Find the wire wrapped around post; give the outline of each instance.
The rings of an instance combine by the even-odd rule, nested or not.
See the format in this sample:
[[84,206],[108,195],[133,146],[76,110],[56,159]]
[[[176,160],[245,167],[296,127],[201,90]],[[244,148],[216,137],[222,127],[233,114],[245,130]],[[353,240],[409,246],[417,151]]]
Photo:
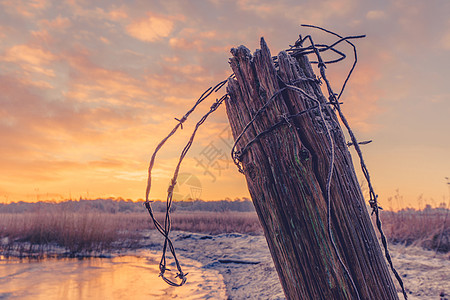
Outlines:
[[[404,298],[407,299],[407,294],[402,279],[394,267],[387,244],[386,238],[382,228],[381,220],[379,214],[379,210],[382,209],[378,204],[378,197],[375,193],[370,177],[369,172],[364,160],[360,146],[372,142],[370,141],[358,142],[346,118],[341,109],[339,101],[352,74],[357,64],[357,55],[356,46],[349,40],[364,38],[365,35],[343,37],[333,32],[318,26],[308,25],[301,26],[317,29],[338,37],[340,39],[330,45],[322,44],[315,44],[310,34],[304,37],[300,36],[298,40],[285,51],[294,57],[311,54],[315,55],[318,61],[310,61],[314,64],[317,64],[320,72],[320,78],[302,78],[302,80],[320,83],[325,82],[328,95],[328,101],[326,104],[335,108],[351,139],[347,146],[354,146],[359,158],[361,168],[369,187],[369,194],[370,198],[368,202],[376,219],[376,226],[380,234],[386,258],[392,271],[402,290]],[[291,126],[289,120],[315,110],[319,112],[321,120],[325,125],[328,139],[331,146],[330,161],[334,162],[334,150],[333,141],[326,121],[322,113],[322,106],[320,102],[300,88],[286,83],[278,76],[278,79],[281,85],[279,90],[274,92],[264,104],[252,117],[237,137],[231,151],[231,157],[238,168],[239,172],[244,173],[241,163],[242,157],[248,150],[250,146],[262,137],[280,126],[285,125]],[[240,149],[236,149],[238,143],[246,132],[250,127],[275,100],[279,96],[286,90],[294,91],[301,94],[316,103],[316,105],[294,115],[284,115],[280,116],[280,120],[270,127],[259,133]],[[338,94],[334,93],[325,71],[327,64],[336,63],[341,61],[346,58],[346,54],[334,48],[343,41],[352,46],[354,55],[354,61]],[[359,295],[352,278],[341,258],[333,237],[330,220],[331,216],[330,195],[330,189],[331,179],[333,172],[333,164],[332,162],[328,172],[328,177],[326,185],[327,217],[327,223],[329,235],[334,249],[337,254],[339,260],[351,282],[359,300]],[[339,58],[326,61],[322,59],[321,52],[331,51],[339,55]],[[272,57],[275,67],[278,67],[277,57]],[[311,45],[304,47],[303,45],[307,40]]]
[[[333,174],[334,150],[334,141],[331,135],[329,126],[322,111],[325,106],[331,106],[337,111],[340,119],[346,128],[351,140],[347,145],[354,146],[359,158],[361,168],[369,187],[369,203],[373,213],[376,217],[376,225],[380,234],[386,258],[390,267],[401,287],[404,298],[407,299],[406,291],[402,280],[393,265],[387,245],[386,238],[383,231],[379,213],[378,197],[374,191],[366,164],[365,164],[360,146],[370,142],[358,142],[349,124],[340,107],[340,99],[357,63],[357,54],[355,45],[350,40],[366,37],[362,35],[343,37],[329,30],[314,25],[301,25],[306,27],[320,30],[340,38],[330,45],[322,44],[315,44],[311,36],[301,37],[285,51],[294,57],[313,54],[318,60],[310,62],[317,64],[320,72],[320,77],[308,77],[298,79],[319,84],[325,83],[328,94],[328,102],[322,103],[292,83],[286,83],[278,76],[280,84],[280,89],[272,94],[268,100],[252,117],[237,137],[231,151],[232,158],[240,173],[244,173],[241,164],[242,157],[248,150],[251,145],[276,128],[285,125],[292,126],[291,120],[314,111],[319,113],[320,118],[325,127],[327,136],[330,146],[330,166],[328,170],[326,185],[327,221],[327,229],[335,252],[359,300],[359,294],[351,275],[343,261],[335,243],[331,227],[330,185]],[[157,221],[153,212],[149,198],[152,180],[151,174],[157,153],[169,138],[174,135],[179,128],[183,129],[183,124],[198,105],[213,93],[220,90],[234,74],[230,77],[205,91],[190,110],[181,118],[175,118],[177,123],[169,134],[158,144],[151,157],[149,167],[145,201],[145,205],[156,228],[164,237],[163,253],[160,263],[160,275],[164,281],[173,286],[185,285],[187,273],[183,272],[175,252],[173,244],[169,237],[171,226],[170,211],[173,199],[173,190],[176,184],[181,164],[192,144],[198,129],[205,121],[227,98],[227,93],[211,105],[210,109],[198,122],[188,142],[182,151],[167,193],[165,219],[163,225]],[[288,90],[301,94],[316,104],[310,108],[292,115],[284,114],[279,116],[278,121],[270,127],[258,133],[240,149],[236,148],[243,135],[268,107],[273,104],[278,96]],[[353,47],[354,61],[338,94],[334,93],[325,71],[326,65],[342,61],[347,57],[345,53],[334,48],[343,41]],[[167,269],[166,253],[167,249],[172,253],[178,272],[175,277],[181,280],[178,284],[165,276]],[[330,51],[338,55],[338,58],[324,61],[320,53]],[[277,57],[272,57],[274,65],[278,67]],[[303,45],[307,40],[311,45],[304,47]]]

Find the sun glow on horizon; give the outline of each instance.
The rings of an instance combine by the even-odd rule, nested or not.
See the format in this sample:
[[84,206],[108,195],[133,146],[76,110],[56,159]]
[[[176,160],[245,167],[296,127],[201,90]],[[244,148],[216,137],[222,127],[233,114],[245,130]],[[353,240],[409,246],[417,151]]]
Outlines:
[[[331,41],[329,36],[299,28],[300,23],[314,23],[345,35],[367,34],[367,38],[357,41],[359,62],[343,97],[343,109],[360,140],[373,139],[373,143],[363,148],[367,164],[382,206],[389,206],[388,199],[400,194],[404,198],[398,207],[420,207],[427,203],[435,207],[450,198],[445,177],[450,175],[450,141],[446,138],[450,124],[450,86],[446,83],[449,66],[450,36],[450,4],[443,0],[427,5],[419,1],[376,2],[347,0],[319,3],[309,1],[299,4],[294,1],[278,3],[264,0],[256,5],[253,1],[240,0],[233,4],[211,0],[196,4],[180,1],[126,2],[91,3],[79,1],[47,1],[0,1],[0,203],[28,201],[118,197],[135,200],[145,198],[148,162],[155,147],[190,107],[206,88],[229,76],[229,49],[243,44],[253,51],[258,47],[259,37],[264,36],[274,56],[294,41],[300,34],[313,33],[317,40],[325,43]],[[194,175],[201,184],[201,198],[211,200],[248,197],[245,178],[237,172],[230,159],[230,134],[225,108],[221,107],[200,129],[192,148],[182,165],[181,173]],[[160,152],[156,161],[151,199],[164,199],[179,156],[196,122],[210,107],[212,99],[190,117],[183,130],[177,133]],[[341,83],[352,62],[350,58],[340,65],[329,65],[328,72],[332,82]],[[179,188],[180,197],[188,196],[199,188],[186,181]],[[206,162],[205,151],[216,151],[214,166]],[[352,50],[345,48],[346,53],[351,56]]]

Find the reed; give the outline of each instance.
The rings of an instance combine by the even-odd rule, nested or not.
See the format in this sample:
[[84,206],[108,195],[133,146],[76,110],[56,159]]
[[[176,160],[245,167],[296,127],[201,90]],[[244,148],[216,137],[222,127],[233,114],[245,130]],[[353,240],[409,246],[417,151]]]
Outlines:
[[123,246],[133,240],[134,236],[122,228],[121,225],[113,215],[105,213],[97,213],[43,212],[39,212],[16,214],[1,214],[0,219],[0,237],[2,237],[2,249],[9,248],[15,244],[28,243],[32,246],[57,245],[65,248],[72,253],[90,252],[95,251],[102,252],[102,251]]
[[447,210],[442,208],[433,208],[429,207],[419,211],[411,209],[405,209],[397,212],[387,211],[381,213],[381,218],[386,236],[391,243],[399,243],[407,246],[411,245],[420,246],[426,249],[442,252],[446,252],[450,251],[450,222],[446,221]]
[[[81,211],[73,212],[67,209],[48,209],[22,213],[0,213],[0,245],[2,250],[9,249],[15,245],[26,244],[39,246],[54,245],[66,248],[70,253],[79,253],[138,247],[143,231],[155,229],[146,211],[126,213],[116,213]],[[415,245],[447,253],[450,249],[450,224],[444,224],[446,209],[426,209],[421,211],[411,210],[405,210],[397,212],[383,211],[381,217],[386,235],[391,243],[399,243],[407,245]],[[208,234],[239,233],[256,235],[264,233],[255,212],[195,212],[177,211],[171,214],[172,222],[172,230],[176,230]],[[164,213],[156,213],[156,217],[161,223],[164,219]]]
[[210,234],[231,233],[235,232],[240,233],[255,235],[264,233],[263,232],[256,213],[252,212],[180,212],[172,215],[172,229],[177,230]]

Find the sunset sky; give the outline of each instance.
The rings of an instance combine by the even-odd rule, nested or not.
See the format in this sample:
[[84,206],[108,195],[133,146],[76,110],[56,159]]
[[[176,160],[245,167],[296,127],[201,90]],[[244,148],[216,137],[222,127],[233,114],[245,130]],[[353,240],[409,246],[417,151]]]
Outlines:
[[[444,177],[450,177],[450,2],[446,0],[426,1],[413,0],[379,1],[338,0],[328,1],[218,1],[166,1],[0,0],[0,204],[13,201],[60,200],[71,198],[119,197],[136,200],[144,197],[149,159],[156,145],[172,128],[205,89],[232,74],[228,64],[230,48],[244,44],[252,51],[258,48],[260,36],[264,36],[273,54],[287,48],[299,35],[312,34],[316,42],[329,43],[335,39],[316,31],[299,27],[304,23],[322,26],[344,35],[366,34],[367,38],[357,41],[359,64],[342,99],[343,109],[360,140],[372,139],[373,143],[362,147],[382,207],[397,209],[406,206],[423,207],[427,202],[435,206],[449,198],[449,190]],[[179,197],[196,196],[208,200],[248,196],[245,179],[229,160],[230,140],[225,107],[221,107],[201,128],[193,146],[182,166],[182,183],[177,192]],[[195,124],[214,100],[222,95],[222,90],[198,109],[160,153],[154,169],[155,182],[150,198],[163,200],[179,154]],[[341,85],[351,60],[328,66],[328,73],[336,90]],[[401,199],[389,201],[398,189]],[[351,49],[342,46],[341,50],[351,55]]]

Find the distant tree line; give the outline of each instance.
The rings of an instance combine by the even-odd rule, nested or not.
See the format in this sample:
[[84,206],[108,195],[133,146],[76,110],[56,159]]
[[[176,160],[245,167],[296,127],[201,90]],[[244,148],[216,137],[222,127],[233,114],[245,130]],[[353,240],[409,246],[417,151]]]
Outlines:
[[[49,201],[29,202],[20,201],[7,204],[0,204],[0,213],[20,213],[57,210],[71,212],[92,212],[115,213],[137,213],[145,211],[143,200],[133,201],[129,199],[125,200],[121,198],[109,198],[107,199],[101,199],[89,200],[85,199],[73,200],[68,200],[60,202]],[[192,200],[174,201],[172,205],[171,211],[205,211],[220,212],[229,211],[250,212],[254,211],[254,206],[250,199],[246,198],[241,199],[237,198],[233,200],[226,198],[227,199],[216,201]],[[166,208],[166,202],[158,200],[152,202],[152,207],[155,212],[165,212]]]

